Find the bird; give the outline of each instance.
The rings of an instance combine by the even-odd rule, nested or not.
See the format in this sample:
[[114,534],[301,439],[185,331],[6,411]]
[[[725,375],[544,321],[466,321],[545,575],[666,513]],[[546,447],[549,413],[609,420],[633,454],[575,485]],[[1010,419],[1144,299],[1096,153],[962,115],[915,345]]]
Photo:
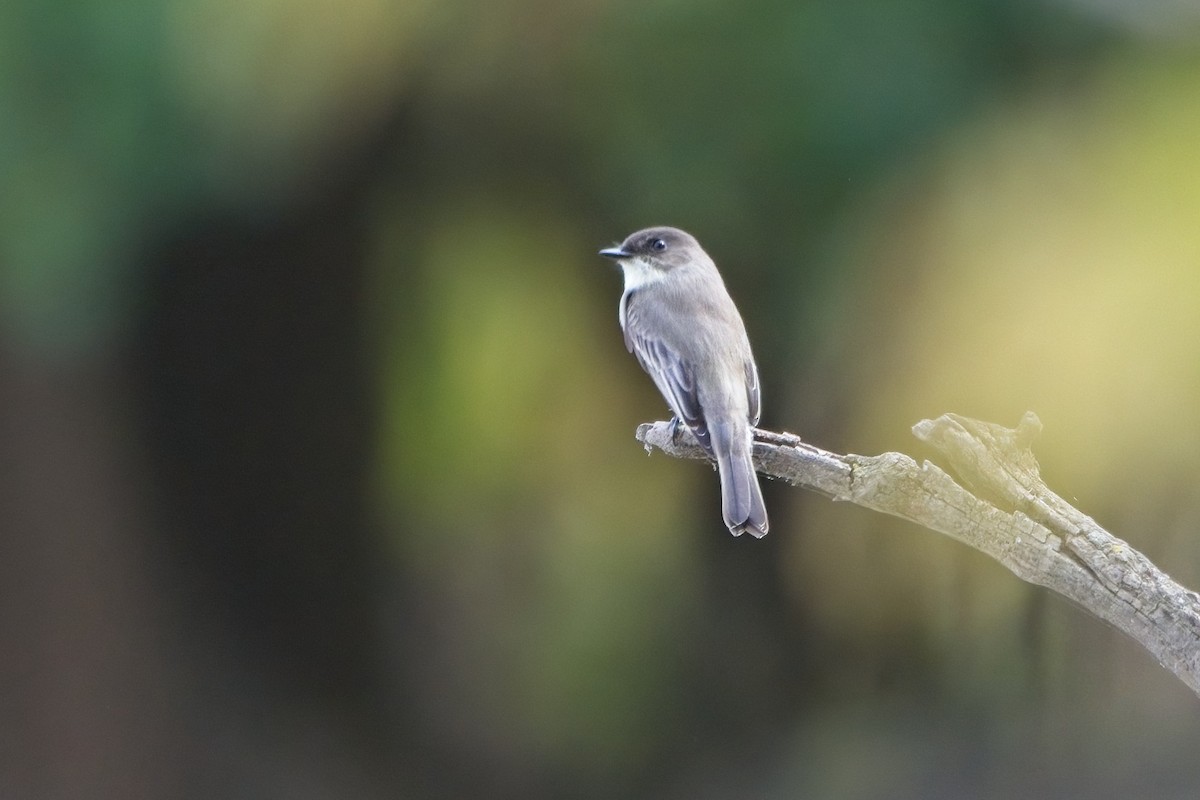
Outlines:
[[735,537],[747,532],[758,538],[768,533],[769,523],[752,457],[753,431],[761,416],[761,399],[758,372],[742,319],[714,262],[692,235],[678,228],[659,226],[633,232],[618,246],[601,249],[598,254],[614,260],[622,268],[624,283],[618,314],[626,346],[649,375],[671,409],[673,438],[681,423],[691,431],[703,449],[715,460],[720,479],[723,521]]

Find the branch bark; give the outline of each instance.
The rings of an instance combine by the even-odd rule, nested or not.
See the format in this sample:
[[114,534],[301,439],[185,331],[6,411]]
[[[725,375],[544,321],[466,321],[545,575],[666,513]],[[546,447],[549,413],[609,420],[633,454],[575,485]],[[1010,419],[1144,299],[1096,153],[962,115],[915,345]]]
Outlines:
[[[1037,416],[1028,411],[1015,430],[949,413],[914,425],[913,434],[943,454],[959,481],[929,461],[920,464],[905,454],[890,452],[875,456],[841,455],[806,444],[792,434],[755,430],[755,465],[762,474],[848,502],[897,516],[954,538],[989,555],[1024,580],[1061,594],[1132,637],[1200,696],[1200,595],[1177,584],[1145,557],[1054,493],[1043,482],[1030,446],[1042,428]],[[676,458],[708,458],[683,425],[673,441],[668,422],[639,425],[636,436],[650,450],[653,446]]]

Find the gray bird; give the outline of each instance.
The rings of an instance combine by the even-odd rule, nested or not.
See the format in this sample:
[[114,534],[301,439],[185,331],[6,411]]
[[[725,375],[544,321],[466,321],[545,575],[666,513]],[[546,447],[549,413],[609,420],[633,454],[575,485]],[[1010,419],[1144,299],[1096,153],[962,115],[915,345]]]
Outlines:
[[624,274],[624,292],[620,300],[619,317],[626,344],[659,389],[674,414],[672,424],[685,423],[716,463],[721,483],[724,522],[735,537],[746,531],[759,538],[768,532],[768,520],[752,458],[752,432],[761,415],[758,374],[742,320],[712,259],[689,233],[670,227],[653,227],[630,234],[620,246],[601,250],[599,254],[616,260]]

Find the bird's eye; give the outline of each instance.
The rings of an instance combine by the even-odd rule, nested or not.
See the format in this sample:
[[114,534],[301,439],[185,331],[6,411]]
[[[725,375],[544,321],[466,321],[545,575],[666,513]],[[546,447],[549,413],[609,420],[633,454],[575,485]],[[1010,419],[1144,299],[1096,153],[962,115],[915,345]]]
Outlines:
[[657,251],[661,251],[665,250],[667,246],[666,242],[662,239],[654,239],[651,244],[652,249]]

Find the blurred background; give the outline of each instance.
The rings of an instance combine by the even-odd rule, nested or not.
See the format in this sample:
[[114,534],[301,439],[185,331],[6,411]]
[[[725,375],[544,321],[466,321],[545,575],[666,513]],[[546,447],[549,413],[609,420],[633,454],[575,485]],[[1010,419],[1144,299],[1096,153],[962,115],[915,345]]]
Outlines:
[[1036,447],[1048,484],[1188,586],[1200,589],[1200,6],[1171,0],[654,1],[445,0],[15,0],[0,12],[0,794],[11,798],[1052,798],[1197,797],[1200,701],[1129,639],[960,545],[916,527],[778,484],[765,487],[773,528],[766,540],[732,539],[721,524],[716,476],[705,465],[644,453],[633,429],[668,413],[617,329],[620,274],[595,252],[652,223],[688,228],[715,258],[746,318],[764,382],[764,425],[841,452],[922,451],[909,426],[948,410],[1012,426],[1030,409],[1046,424]]

